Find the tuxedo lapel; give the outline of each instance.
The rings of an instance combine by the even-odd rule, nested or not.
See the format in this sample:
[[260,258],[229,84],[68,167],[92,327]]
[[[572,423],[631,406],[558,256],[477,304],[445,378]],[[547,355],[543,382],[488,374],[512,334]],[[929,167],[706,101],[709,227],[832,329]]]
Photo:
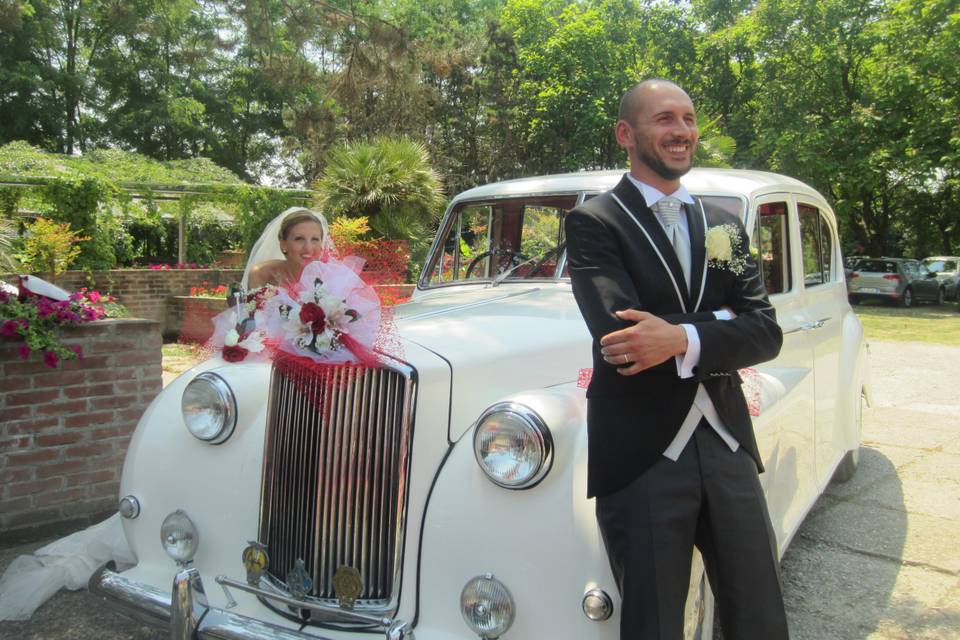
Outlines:
[[689,297],[693,304],[690,310],[694,312],[698,310],[702,297],[705,284],[706,267],[705,224],[706,226],[705,213],[701,202],[698,198],[695,204],[685,204],[684,208],[688,225],[691,250],[691,273]]
[[[652,210],[648,207],[640,191],[625,176],[611,192],[620,206],[624,209],[623,214],[630,216],[640,228],[644,237],[655,251],[663,268],[672,281],[682,307],[686,310],[691,310],[691,297],[688,292],[683,272],[672,244]],[[696,264],[696,253],[694,253],[694,264]],[[691,237],[691,247],[693,242]]]

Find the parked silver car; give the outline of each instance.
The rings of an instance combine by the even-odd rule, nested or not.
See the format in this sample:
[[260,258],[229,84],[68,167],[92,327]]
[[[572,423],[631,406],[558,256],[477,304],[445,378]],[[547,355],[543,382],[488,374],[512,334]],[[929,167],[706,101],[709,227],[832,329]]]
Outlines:
[[960,301],[960,267],[960,257],[954,256],[932,256],[924,259],[923,263],[929,271],[936,273],[937,278],[944,290],[946,299]]
[[848,295],[851,303],[856,304],[865,299],[884,299],[904,307],[911,307],[915,302],[925,301],[943,305],[945,297],[945,291],[936,274],[928,270],[922,263],[914,259],[880,257],[882,258],[862,258],[856,262],[847,278]]

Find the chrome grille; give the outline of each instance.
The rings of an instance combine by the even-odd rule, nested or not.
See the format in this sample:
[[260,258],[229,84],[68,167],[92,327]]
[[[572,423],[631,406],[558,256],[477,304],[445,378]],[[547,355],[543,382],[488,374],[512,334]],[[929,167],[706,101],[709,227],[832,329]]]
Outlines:
[[268,572],[282,583],[298,558],[303,559],[314,583],[310,595],[317,598],[336,598],[331,579],[339,567],[346,565],[359,570],[364,585],[357,606],[388,608],[393,605],[400,569],[411,431],[411,413],[415,386],[411,371],[384,368],[330,367],[321,372],[274,367],[268,414],[261,502],[260,541],[267,545],[270,562]]

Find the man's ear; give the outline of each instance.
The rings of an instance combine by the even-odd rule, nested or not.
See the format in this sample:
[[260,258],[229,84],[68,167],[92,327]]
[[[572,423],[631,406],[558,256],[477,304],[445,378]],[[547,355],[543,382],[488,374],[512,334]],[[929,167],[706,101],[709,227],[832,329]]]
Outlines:
[[615,137],[618,144],[620,146],[628,151],[634,146],[632,127],[625,120],[618,120],[615,126]]

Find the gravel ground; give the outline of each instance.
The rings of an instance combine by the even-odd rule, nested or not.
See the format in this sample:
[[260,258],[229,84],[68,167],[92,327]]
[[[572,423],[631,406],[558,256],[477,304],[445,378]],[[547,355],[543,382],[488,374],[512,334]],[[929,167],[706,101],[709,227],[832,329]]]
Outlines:
[[[793,640],[952,640],[960,637],[960,555],[954,546],[960,538],[960,402],[956,383],[960,367],[960,348],[910,343],[872,342],[871,347],[874,405],[865,412],[860,470],[848,484],[831,484],[813,509],[783,559],[783,576],[788,615]],[[160,640],[169,636],[116,615],[87,591],[58,593],[27,622],[0,622],[0,638],[14,640]],[[29,553],[50,540],[0,549],[0,570],[6,567],[18,554]]]

